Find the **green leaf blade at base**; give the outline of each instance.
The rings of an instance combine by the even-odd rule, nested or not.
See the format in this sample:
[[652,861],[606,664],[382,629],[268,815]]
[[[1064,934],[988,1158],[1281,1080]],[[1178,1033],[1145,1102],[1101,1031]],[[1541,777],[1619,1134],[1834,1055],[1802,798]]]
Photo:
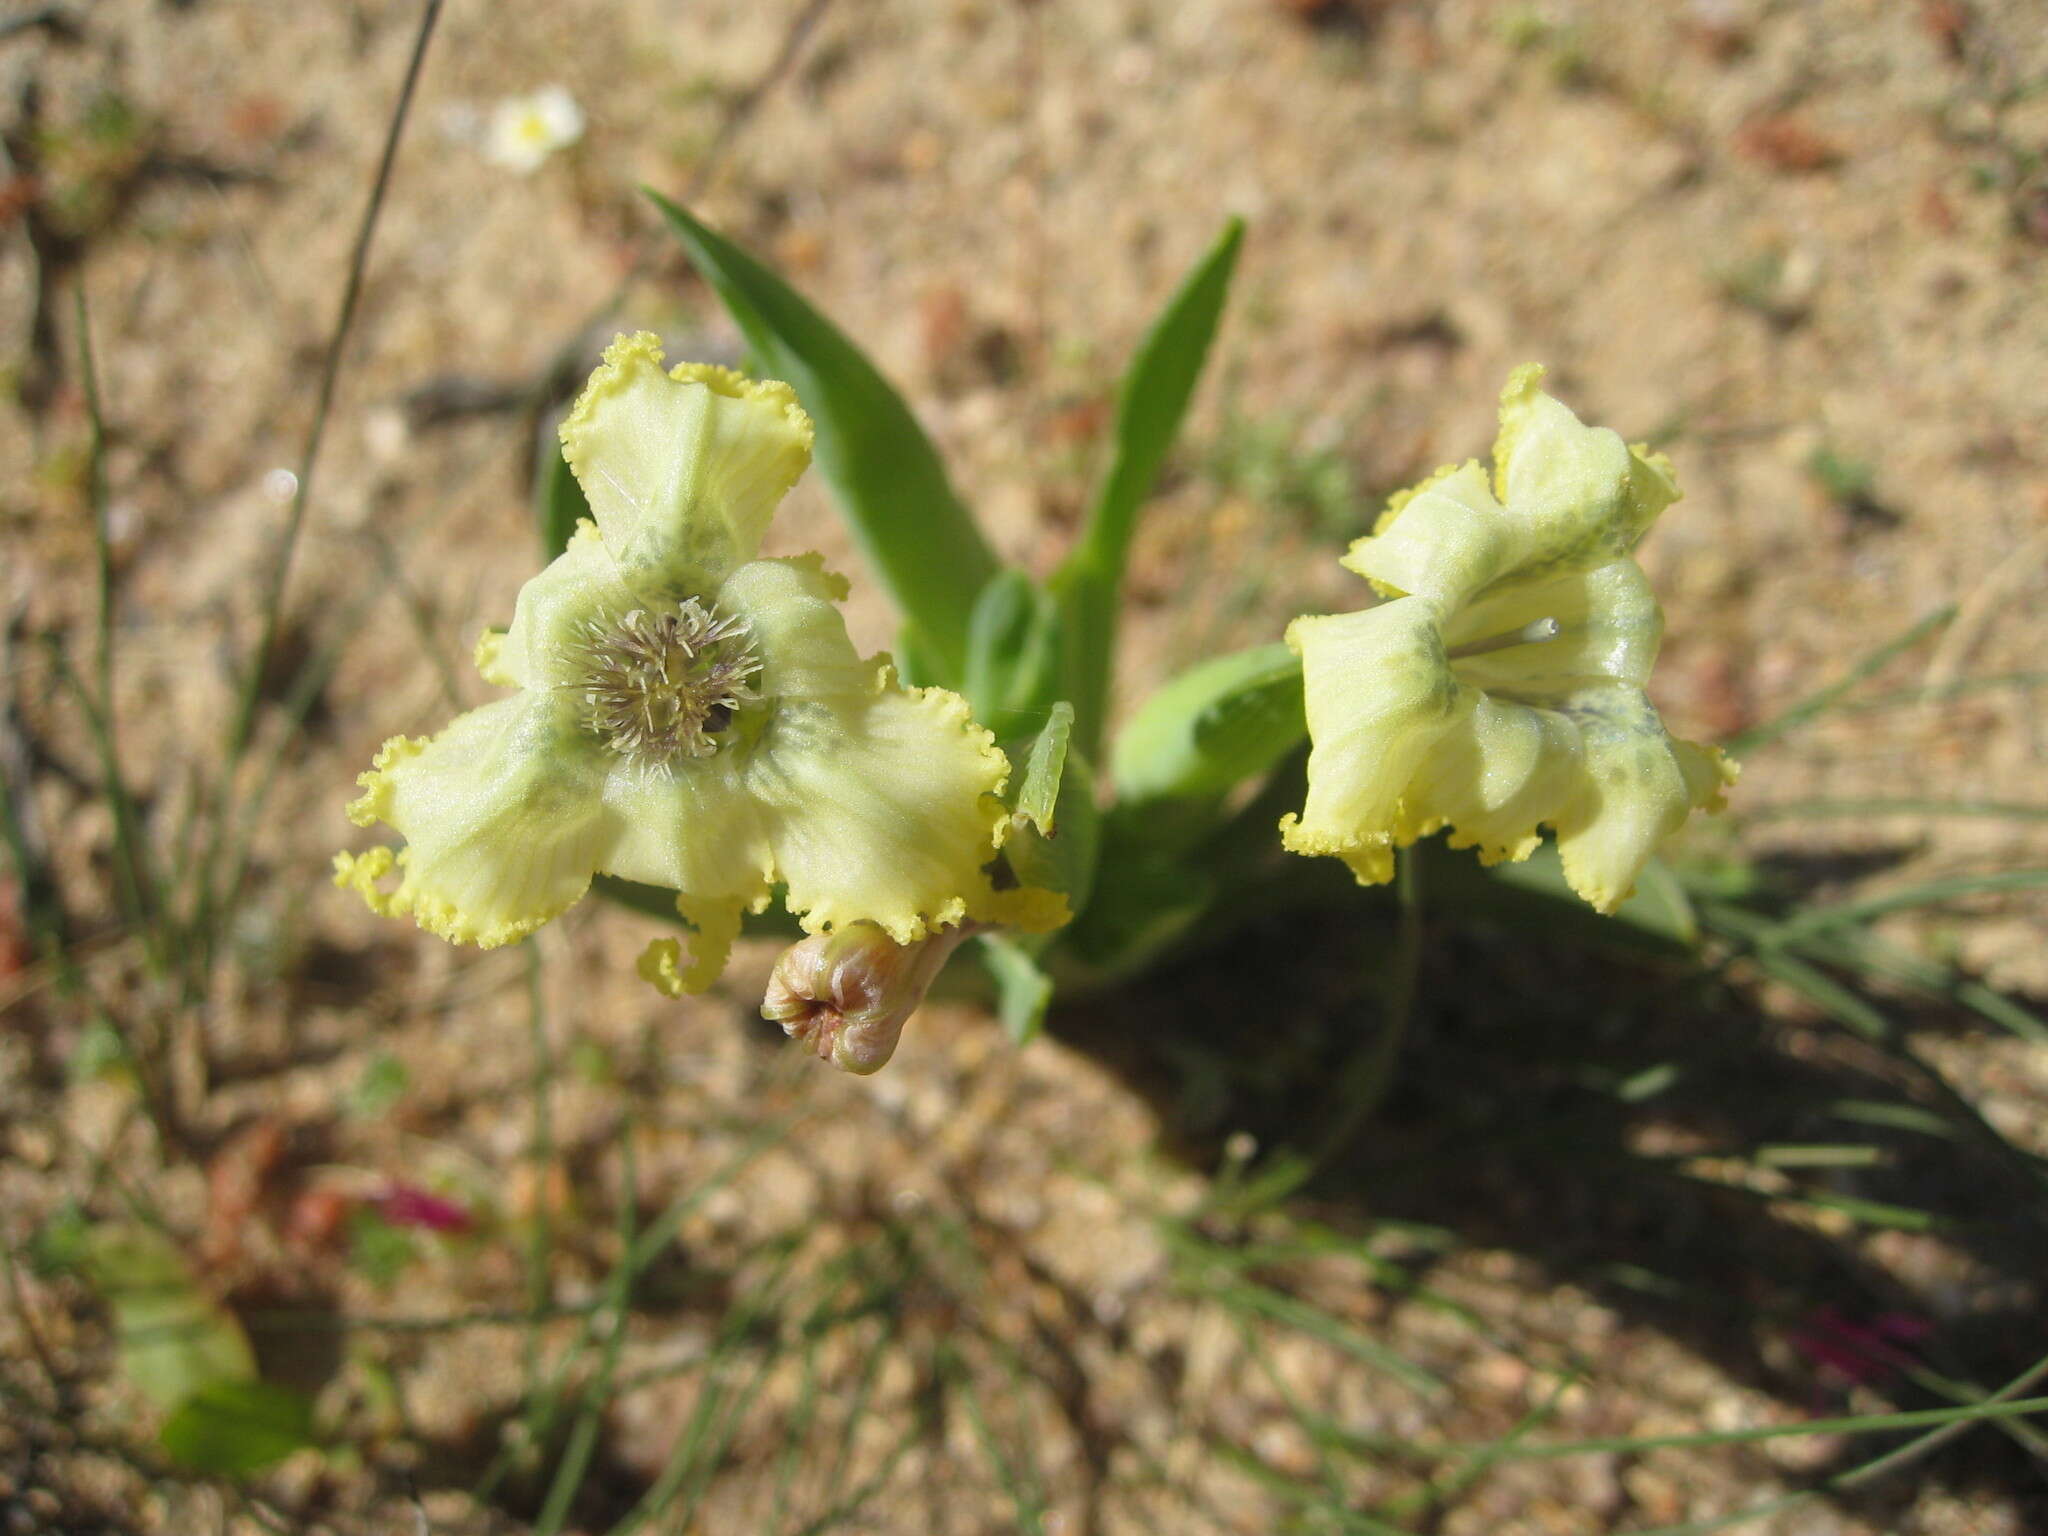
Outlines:
[[904,401],[854,343],[763,264],[652,190],[648,191],[692,261],[739,327],[762,366],[793,386],[816,427],[816,458],[860,545],[907,619],[916,624],[942,674],[934,680],[956,687],[965,667],[970,621],[977,595],[1000,567],[972,517],[956,496],[936,451]]
[[592,516],[586,497],[566,460],[554,431],[551,427],[543,435],[539,444],[534,488],[535,516],[545,561],[551,562],[565,551],[579,521]]
[[1116,629],[1116,612],[1128,550],[1140,506],[1151,491],[1185,415],[1217,329],[1244,232],[1243,221],[1233,218],[1167,305],[1141,345],[1123,380],[1114,435],[1114,456],[1079,543],[1051,583],[1066,615],[1066,693],[1077,706],[1079,744],[1085,755],[1095,758],[1107,708]]
[[1196,799],[1223,795],[1236,785],[1271,769],[1307,736],[1299,659],[1283,644],[1275,643],[1204,661],[1173,678],[1150,697],[1119,734],[1110,762],[1120,804],[1134,804],[1161,799]]

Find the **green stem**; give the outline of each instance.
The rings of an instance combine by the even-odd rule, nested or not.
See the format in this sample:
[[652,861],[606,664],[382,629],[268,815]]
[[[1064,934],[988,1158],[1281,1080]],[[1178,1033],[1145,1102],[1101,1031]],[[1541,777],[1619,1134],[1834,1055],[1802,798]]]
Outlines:
[[1347,1075],[1344,1110],[1319,1160],[1326,1163],[1345,1148],[1357,1131],[1375,1116],[1391,1091],[1398,1061],[1413,1014],[1418,987],[1423,931],[1420,861],[1412,849],[1396,851],[1396,894],[1399,912],[1394,962],[1388,975],[1386,1013],[1381,1030]]
[[1331,1166],[1350,1146],[1383,1105],[1392,1088],[1398,1062],[1414,1012],[1418,988],[1424,928],[1419,858],[1413,849],[1395,850],[1398,915],[1394,956],[1385,978],[1385,1009],[1379,1032],[1347,1063],[1335,1095],[1337,1114],[1313,1154],[1278,1167],[1268,1176],[1251,1181],[1263,1202],[1286,1199]]

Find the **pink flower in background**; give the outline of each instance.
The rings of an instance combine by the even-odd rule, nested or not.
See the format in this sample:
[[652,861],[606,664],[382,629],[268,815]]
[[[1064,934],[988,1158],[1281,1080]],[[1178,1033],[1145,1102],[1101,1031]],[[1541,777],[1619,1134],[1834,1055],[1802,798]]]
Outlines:
[[394,1183],[371,1201],[384,1220],[394,1227],[416,1227],[439,1233],[456,1233],[468,1231],[474,1222],[468,1210],[451,1200],[403,1183]]
[[1927,1320],[1903,1313],[1884,1313],[1866,1320],[1851,1320],[1830,1306],[1818,1309],[1789,1336],[1794,1347],[1813,1365],[1836,1373],[1855,1385],[1876,1385],[1912,1361],[1906,1347],[1929,1335],[1933,1326]]

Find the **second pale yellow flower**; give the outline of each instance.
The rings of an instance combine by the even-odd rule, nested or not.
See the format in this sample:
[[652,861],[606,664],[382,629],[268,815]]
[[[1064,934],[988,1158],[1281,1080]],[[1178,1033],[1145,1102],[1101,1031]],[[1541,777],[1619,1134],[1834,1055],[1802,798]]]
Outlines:
[[1586,425],[1539,388],[1542,368],[1518,368],[1504,390],[1492,481],[1476,461],[1449,468],[1393,500],[1372,536],[1357,540],[1344,561],[1387,599],[1358,613],[1297,619],[1286,637],[1302,661],[1311,750],[1305,810],[1280,824],[1291,851],[1342,857],[1364,884],[1391,879],[1394,850],[1445,827],[1453,846],[1476,848],[1485,863],[1528,858],[1552,826],[1571,888],[1603,912],[1625,899],[1651,853],[1697,808],[1718,809],[1735,769],[1716,750],[1669,737],[1643,689],[1662,638],[1662,614],[1631,551],[1678,492],[1667,460]]

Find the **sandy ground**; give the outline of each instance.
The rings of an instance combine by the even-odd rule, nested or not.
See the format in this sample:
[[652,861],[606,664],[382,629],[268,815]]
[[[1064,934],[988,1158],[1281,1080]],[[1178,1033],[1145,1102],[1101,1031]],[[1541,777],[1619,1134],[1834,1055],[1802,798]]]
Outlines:
[[[292,645],[347,650],[269,805],[194,1116],[210,1158],[256,1118],[288,1128],[291,1170],[426,1171],[518,1223],[556,1212],[555,1298],[570,1305],[604,1283],[627,1141],[647,1210],[697,1186],[771,1121],[796,1128],[689,1216],[666,1293],[635,1315],[596,1477],[578,1518],[601,1530],[644,1488],[719,1373],[726,1302],[762,1282],[762,1244],[801,1233],[800,1274],[912,1231],[897,1325],[870,1394],[848,1399],[870,1340],[853,1332],[768,1368],[689,1530],[793,1530],[867,1477],[877,1484],[855,1530],[1058,1531],[1280,1530],[1289,1504],[1256,1469],[1378,1502],[1416,1485],[1396,1459],[1331,1468],[1294,1411],[1304,1401],[1352,1436],[1496,1437],[1540,1403],[1560,1436],[1726,1430],[1891,1399],[1822,1379],[1762,1321],[1739,1347],[1622,1300],[1522,1238],[1521,1196],[1362,1201],[1455,1234],[1429,1278],[1469,1319],[1404,1298],[1350,1259],[1281,1265],[1285,1287],[1436,1376],[1434,1392],[1385,1378],[1341,1344],[1220,1308],[1154,1218],[1198,1203],[1208,1181],[1157,1150],[1159,1104],[1087,1049],[1046,1041],[1016,1055],[976,1009],[933,1008],[882,1078],[845,1082],[775,1050],[745,1021],[771,955],[744,953],[718,997],[678,1007],[630,978],[647,923],[586,906],[539,944],[543,1033],[572,1074],[553,1098],[554,1166],[533,1170],[526,962],[457,952],[356,910],[323,881],[349,779],[387,734],[424,731],[486,693],[463,659],[532,569],[523,413],[459,408],[529,386],[630,275],[612,326],[659,329],[676,355],[737,357],[738,342],[634,191],[691,186],[705,218],[774,260],[902,386],[1006,556],[1048,570],[1084,504],[1115,372],[1172,284],[1233,212],[1251,228],[1211,379],[1135,553],[1126,698],[1182,661],[1363,597],[1333,559],[1387,490],[1486,447],[1500,380],[1533,358],[1580,413],[1667,449],[1686,492],[1645,551],[1670,624],[1656,691],[1675,730],[1711,740],[1766,720],[1946,603],[1954,618],[1863,686],[1878,706],[1837,713],[1751,757],[1734,816],[1693,847],[1804,871],[1819,896],[2041,864],[2048,821],[1910,813],[1770,819],[1757,809],[1811,798],[2039,802],[2048,518],[2048,34],[2037,0],[1485,4],[926,0],[648,0],[506,9],[453,0],[440,23],[375,244],[290,595]],[[93,593],[71,287],[88,294],[107,420],[128,745],[166,836],[213,752],[313,401],[319,360],[418,11],[381,0],[306,7],[98,0],[68,37],[35,27],[0,41],[0,89],[45,164],[1,188],[0,325],[14,386],[0,445],[0,598],[20,631],[84,629]],[[379,1427],[354,1466],[288,1466],[271,1497],[310,1529],[523,1529],[537,1498],[466,1499],[523,1381],[516,1335],[487,1329],[350,1337],[320,1389]],[[1733,1450],[1512,1463],[1426,1513],[1444,1534],[1636,1530],[1727,1513],[1833,1466],[1840,1442],[1806,1439]],[[95,1182],[81,1147],[114,1153],[185,1232],[208,1225],[206,1162],[162,1168],[110,1085],[45,1083],[80,1023],[32,997],[5,1036],[8,1245]],[[516,1241],[436,1251],[394,1297],[334,1264],[306,1266],[260,1222],[214,1266],[221,1287],[360,1316],[522,1305]],[[2015,1535],[2048,1518],[2016,1452],[1858,1500],[1809,1503],[1758,1530]],[[2024,1277],[1913,1234],[1823,1228],[1753,1231],[1733,1246],[1827,1244],[1944,1326],[2024,1304]],[[65,1454],[64,1515],[195,1531],[219,1499],[17,1432],[0,1435],[14,1509]],[[2048,991],[2037,894],[1984,899],[1912,932],[2004,989]],[[1945,1031],[1928,1046],[2006,1135],[2037,1142],[2048,1081],[2038,1046]],[[475,123],[501,95],[562,83],[589,118],[583,141],[524,178],[484,162]],[[90,888],[108,817],[59,776],[38,800],[57,860]],[[74,1290],[31,1281],[31,1316],[88,1370],[103,1342]],[[772,538],[859,570],[820,488],[804,486]],[[44,660],[27,644],[10,657],[18,709],[73,763]],[[403,1061],[411,1088],[389,1117],[336,1111],[380,1051]],[[993,1431],[920,1372],[937,1339],[992,1393]],[[1045,1486],[1026,1500],[990,1470],[989,1441],[1034,1446]],[[118,1430],[131,1410],[104,1379],[86,1382],[87,1423]],[[892,622],[874,592],[854,604],[856,638],[886,647]],[[786,1446],[848,1443],[846,1467],[805,1459],[777,1491]],[[53,285],[52,350],[31,321],[38,276]],[[1756,1037],[1798,1055],[1796,1009]],[[953,1230],[980,1266],[948,1281]],[[832,1393],[804,1420],[806,1370]]]

